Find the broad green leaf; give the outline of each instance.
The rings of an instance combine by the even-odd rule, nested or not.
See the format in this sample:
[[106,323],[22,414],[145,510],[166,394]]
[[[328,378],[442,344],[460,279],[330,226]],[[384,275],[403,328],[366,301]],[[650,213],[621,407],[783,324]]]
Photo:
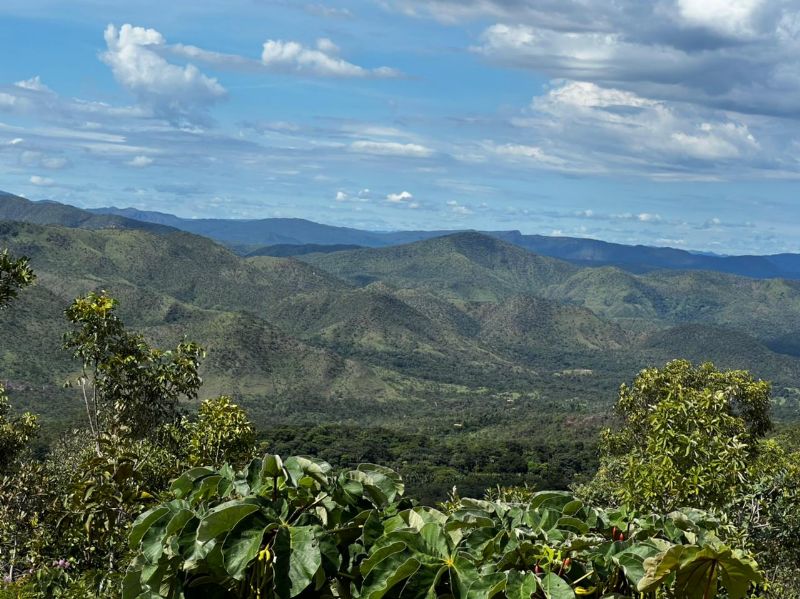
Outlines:
[[205,467],[198,467],[190,470],[184,473],[174,481],[170,489],[177,498],[181,498],[186,497],[195,486],[198,481],[208,476],[216,474],[215,470]]
[[231,577],[237,580],[243,580],[248,566],[259,553],[267,527],[267,522],[260,514],[256,513],[241,519],[226,536],[222,546],[223,563],[226,570]]
[[284,599],[290,599],[298,595],[309,586],[322,562],[322,558],[316,534],[322,530],[317,527],[304,526],[300,527],[282,527],[277,533],[273,547],[275,554],[275,584],[278,595]]
[[363,576],[367,577],[373,569],[379,565],[382,561],[395,554],[405,551],[407,547],[406,543],[399,540],[374,549],[367,559],[362,562],[360,569]]
[[129,536],[129,547],[134,550],[138,548],[143,537],[153,524],[163,518],[166,518],[170,511],[168,507],[163,505],[144,512],[134,521]]
[[500,593],[506,588],[507,580],[505,574],[500,572],[481,576],[472,582],[465,596],[466,599],[490,599]]
[[259,510],[258,506],[252,503],[245,503],[239,499],[234,501],[226,502],[215,508],[203,517],[199,525],[197,533],[197,540],[202,543],[208,541],[224,534],[233,529],[236,524],[249,514]]
[[538,590],[538,578],[532,573],[524,573],[516,570],[512,570],[507,573],[507,581],[505,591],[506,596],[510,599],[530,599],[533,594]]
[[648,558],[655,556],[669,548],[669,543],[656,539],[650,539],[641,543],[634,544],[623,551],[613,556],[613,561],[623,568],[625,574],[632,585],[636,586],[645,574],[645,570],[644,561]]
[[680,567],[682,558],[688,554],[695,554],[697,547],[688,547],[680,545],[676,545],[657,555],[644,560],[644,575],[639,581],[636,589],[640,592],[648,592],[656,590],[659,586],[663,584],[666,578]]
[[718,583],[721,578],[730,599],[740,599],[746,596],[751,583],[757,583],[761,581],[761,577],[750,560],[739,554],[735,555],[732,549],[723,545],[707,546],[683,559],[679,568],[676,581],[676,591],[689,599],[703,599],[716,596]]
[[575,599],[575,595],[569,584],[553,572],[549,572],[543,577],[539,583],[541,588],[545,595],[546,599]]
[[403,551],[402,553],[394,553],[382,560],[370,570],[369,575],[365,577],[360,597],[364,599],[381,599],[392,587],[415,574],[420,568],[420,562]]
[[559,529],[566,530],[582,535],[589,533],[589,526],[584,522],[576,518],[566,516],[558,519],[555,526]]
[[448,558],[450,551],[448,545],[448,538],[443,529],[438,523],[431,522],[423,526],[419,532],[420,538],[423,544],[422,548],[425,552],[428,555],[443,559]]
[[542,491],[534,494],[529,505],[530,509],[537,509],[545,507],[562,511],[564,507],[568,505],[574,500],[574,496],[567,492],[555,491]]
[[279,455],[268,455],[264,458],[260,475],[261,479],[263,480],[267,478],[276,478],[284,475],[283,467],[283,463]]
[[328,480],[327,475],[331,470],[331,466],[326,462],[309,457],[303,456],[291,456],[285,461],[284,467],[293,485],[298,486],[303,478],[308,477],[321,485],[326,484]]

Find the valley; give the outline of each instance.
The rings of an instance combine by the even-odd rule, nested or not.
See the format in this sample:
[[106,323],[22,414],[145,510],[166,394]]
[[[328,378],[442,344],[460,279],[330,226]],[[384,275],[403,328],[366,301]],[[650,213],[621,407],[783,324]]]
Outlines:
[[[169,228],[153,230],[126,221],[103,227],[73,215],[71,228],[8,221],[0,225],[0,245],[29,258],[39,281],[2,319],[0,330],[7,341],[0,363],[11,388],[26,389],[17,407],[42,413],[47,439],[60,435],[81,412],[73,389],[62,388],[77,366],[59,346],[67,327],[62,311],[75,296],[101,289],[118,299],[123,320],[157,346],[170,346],[186,338],[199,342],[208,352],[200,370],[204,380],[200,399],[226,393],[247,409],[266,442],[295,453],[313,451],[317,436],[327,439],[328,453],[347,463],[346,438],[382,437],[390,450],[389,464],[412,469],[424,497],[442,496],[445,479],[471,491],[500,483],[523,482],[561,488],[593,468],[595,434],[609,422],[618,385],[645,367],[682,356],[697,362],[712,360],[720,368],[744,368],[774,383],[775,416],[788,422],[800,416],[800,359],[790,345],[799,328],[793,317],[800,309],[800,281],[744,278],[719,272],[665,271],[637,274],[613,267],[585,267],[538,254],[478,232],[456,233],[394,246],[305,253],[293,257],[241,256],[207,238]],[[359,457],[379,462],[384,450],[374,446],[376,454]],[[453,464],[455,453],[465,459]]]

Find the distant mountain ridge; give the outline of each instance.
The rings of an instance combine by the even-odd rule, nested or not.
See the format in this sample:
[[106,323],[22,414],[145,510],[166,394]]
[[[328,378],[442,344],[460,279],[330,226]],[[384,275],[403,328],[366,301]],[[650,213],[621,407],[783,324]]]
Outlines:
[[[541,255],[562,259],[583,266],[615,266],[631,272],[640,273],[661,269],[680,270],[708,270],[758,278],[800,278],[800,254],[722,256],[707,252],[692,252],[675,248],[621,244],[592,239],[521,234],[518,230],[481,232]],[[463,231],[455,230],[380,232],[324,225],[301,219],[272,219],[250,220],[215,219],[183,219],[162,213],[142,211],[134,209],[102,208],[92,211],[99,214],[113,214],[170,226],[210,237],[228,245],[241,245],[247,248],[246,254],[290,256],[310,254],[308,246],[355,245],[367,247],[381,247],[404,244]],[[338,249],[319,246],[320,253],[329,253]],[[273,245],[281,248],[270,249]]]
[[58,225],[72,228],[95,229],[104,229],[109,228],[142,230],[154,233],[162,233],[175,232],[176,228],[157,223],[144,220],[128,218],[121,215],[100,213],[95,213],[57,202],[47,201],[41,201],[35,202],[15,195],[0,191],[0,220],[16,221],[42,225]]
[[[85,210],[53,202],[35,202],[0,192],[0,219],[83,228],[139,228],[159,233],[177,229],[208,237],[229,247],[241,255],[299,256],[317,252],[330,253],[358,246],[376,248],[400,245],[456,233],[464,230],[406,231],[384,232],[326,225],[295,218],[274,218],[247,220],[229,219],[188,219],[160,212],[114,207]],[[633,273],[644,273],[656,270],[708,270],[762,279],[773,278],[800,279],[800,254],[724,256],[665,247],[633,246],[590,239],[523,234],[519,231],[481,231],[488,235],[518,246],[536,254],[565,260],[580,266],[614,266]]]

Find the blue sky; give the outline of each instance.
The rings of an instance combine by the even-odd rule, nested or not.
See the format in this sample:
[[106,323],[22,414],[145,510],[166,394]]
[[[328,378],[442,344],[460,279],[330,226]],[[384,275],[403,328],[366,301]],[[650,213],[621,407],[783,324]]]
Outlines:
[[288,216],[369,229],[446,228],[508,229],[733,253],[800,252],[800,0],[787,0],[375,0],[320,2],[297,0],[233,0],[219,1],[3,0],[0,15],[0,188],[34,199],[53,199],[86,207],[131,206],[193,217],[254,218]]

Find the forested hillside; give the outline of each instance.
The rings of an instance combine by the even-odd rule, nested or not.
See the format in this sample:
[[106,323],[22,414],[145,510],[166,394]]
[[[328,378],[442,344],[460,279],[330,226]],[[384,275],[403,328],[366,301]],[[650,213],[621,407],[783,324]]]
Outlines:
[[[120,315],[156,345],[173,345],[188,336],[208,351],[201,368],[204,384],[201,398],[226,392],[247,408],[258,427],[288,451],[303,452],[315,446],[346,447],[354,436],[361,441],[341,453],[343,463],[382,459],[410,475],[410,485],[431,497],[442,496],[454,480],[472,494],[493,483],[523,481],[559,488],[593,467],[593,436],[606,420],[618,384],[645,366],[681,356],[730,368],[746,368],[773,381],[777,417],[792,419],[798,412],[800,361],[795,352],[778,353],[797,328],[792,316],[800,300],[800,284],[786,281],[759,281],[709,273],[665,273],[637,276],[619,270],[579,268],[476,233],[459,234],[396,247],[307,255],[300,260],[264,256],[243,258],[205,238],[176,231],[91,230],[5,222],[0,229],[0,244],[30,258],[39,280],[2,319],[0,329],[8,341],[0,360],[9,388],[25,389],[18,406],[41,413],[47,435],[56,435],[81,413],[73,391],[62,387],[77,366],[60,347],[65,325],[63,311],[72,298],[92,290],[105,290],[119,300]],[[422,459],[405,465],[407,452],[422,452]],[[381,449],[364,440],[373,435],[385,440]],[[309,435],[306,426],[320,426]]]
[[[320,457],[256,455],[255,428],[244,411],[226,395],[201,401],[197,416],[187,417],[181,400],[196,400],[202,383],[198,373],[204,350],[185,338],[169,350],[157,349],[118,318],[118,302],[103,291],[79,296],[65,310],[64,348],[81,363],[80,375],[71,378],[70,387],[81,392],[86,412],[76,427],[35,454],[30,450],[40,427],[37,414],[10,414],[8,397],[0,386],[0,584],[1,597],[102,597],[112,599],[183,598],[208,595],[225,598],[363,597],[448,596],[459,599],[574,599],[579,596],[626,597],[665,593],[678,599],[797,596],[798,588],[791,574],[799,558],[796,540],[800,478],[792,439],[764,440],[770,429],[770,384],[742,371],[724,371],[679,360],[641,371],[631,385],[621,385],[615,409],[622,422],[601,434],[599,469],[588,483],[571,485],[571,491],[537,491],[521,485],[488,489],[483,500],[463,498],[456,486],[436,508],[406,497],[403,477],[388,467],[365,462],[338,474]],[[37,279],[26,258],[16,258],[0,253],[0,309],[5,308]],[[405,447],[399,453],[405,461],[417,457]],[[359,452],[358,436],[348,439]]]

